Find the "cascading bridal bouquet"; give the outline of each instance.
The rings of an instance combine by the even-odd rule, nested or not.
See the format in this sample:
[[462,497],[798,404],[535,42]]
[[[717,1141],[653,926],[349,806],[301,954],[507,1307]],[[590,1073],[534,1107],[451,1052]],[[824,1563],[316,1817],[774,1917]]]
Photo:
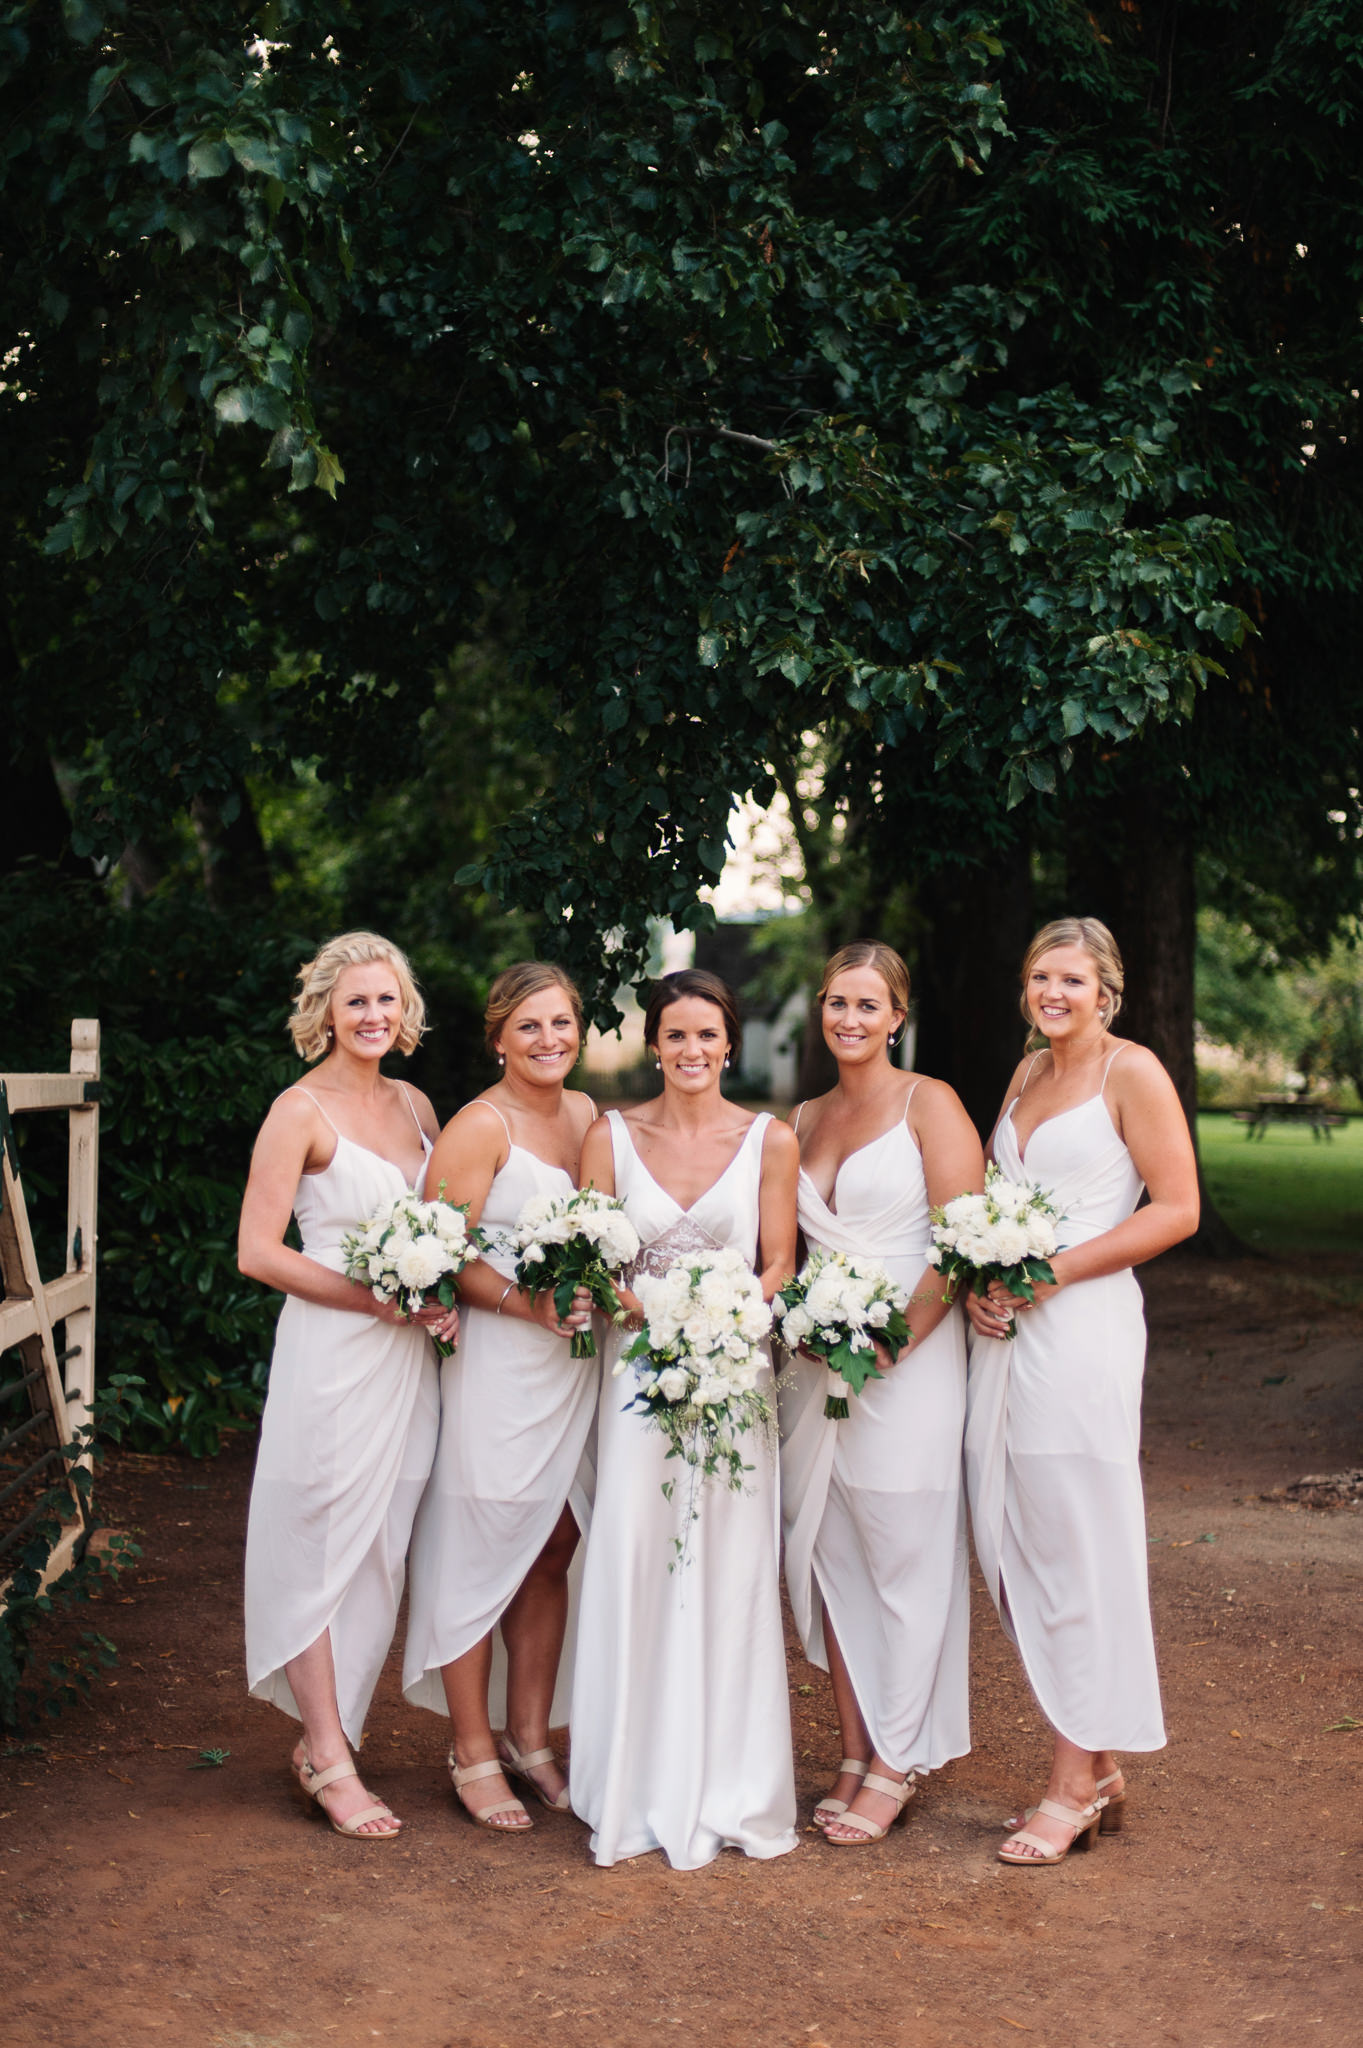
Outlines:
[[[396,1304],[400,1317],[414,1316],[432,1294],[447,1309],[456,1305],[456,1277],[485,1250],[482,1234],[468,1224],[467,1206],[426,1199],[409,1190],[381,1205],[363,1227],[342,1239],[345,1278],[367,1287],[379,1303]],[[451,1356],[455,1346],[442,1339],[434,1339],[438,1356]]]
[[[596,1306],[618,1322],[624,1314],[615,1283],[639,1252],[639,1240],[621,1201],[590,1186],[565,1197],[531,1197],[522,1208],[514,1229],[503,1241],[517,1255],[514,1280],[534,1297],[550,1288],[560,1319],[570,1312],[575,1289],[586,1289]],[[590,1326],[574,1332],[569,1353],[574,1359],[596,1356],[596,1346]]]
[[[758,1387],[758,1376],[767,1361],[761,1345],[771,1330],[772,1314],[751,1267],[737,1249],[718,1248],[687,1254],[662,1275],[638,1274],[634,1286],[645,1315],[645,1327],[621,1355],[614,1369],[617,1377],[633,1364],[639,1382],[630,1406],[645,1412],[669,1442],[668,1457],[678,1457],[691,1467],[696,1483],[722,1474],[730,1490],[740,1491],[747,1470],[737,1438],[772,1421],[773,1405]],[[697,1518],[693,1491],[689,1521]]]
[[[955,1281],[964,1279],[975,1294],[983,1297],[993,1279],[1001,1280],[1010,1292],[1032,1303],[1036,1283],[1053,1283],[1055,1276],[1049,1261],[1057,1248],[1057,1230],[1062,1217],[1052,1196],[1035,1184],[1010,1182],[992,1162],[987,1169],[984,1194],[965,1194],[932,1211],[933,1241],[928,1262]],[[1005,1335],[1011,1340],[1016,1334],[1016,1322],[1010,1322]]]
[[847,1389],[859,1395],[870,1377],[883,1377],[876,1360],[875,1341],[879,1338],[893,1359],[913,1335],[904,1313],[909,1298],[878,1262],[828,1249],[814,1250],[800,1274],[779,1292],[780,1334],[791,1351],[803,1344],[806,1350],[823,1357],[829,1370],[824,1416],[832,1421],[848,1419]]

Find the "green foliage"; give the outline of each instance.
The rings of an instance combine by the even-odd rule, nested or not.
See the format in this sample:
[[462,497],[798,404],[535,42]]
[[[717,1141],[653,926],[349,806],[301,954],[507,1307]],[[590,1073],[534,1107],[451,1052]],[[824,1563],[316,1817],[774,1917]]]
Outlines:
[[1233,1047],[1248,1058],[1274,1053],[1294,1064],[1310,1024],[1311,1009],[1293,978],[1270,951],[1266,959],[1264,942],[1250,927],[1238,925],[1213,909],[1199,913],[1196,973],[1198,1023],[1211,1040]]
[[[235,1228],[253,1135],[271,1101],[300,1071],[283,1033],[293,972],[307,940],[170,899],[111,917],[102,888],[31,873],[0,880],[0,919],[10,939],[12,1004],[0,1041],[0,1067],[66,1067],[72,1014],[98,1014],[102,1023],[99,1345],[101,1359],[141,1377],[125,1404],[133,1440],[143,1447],[174,1446],[199,1455],[217,1450],[222,1430],[254,1419],[263,1400],[278,1300],[235,1270]],[[47,1164],[50,1184],[60,1169],[42,1150],[41,1118],[19,1119],[26,1179],[31,1155]],[[39,1243],[51,1271],[55,1245]]]
[[772,787],[761,763],[830,717],[886,749],[926,735],[931,752],[1005,775],[1008,800],[1054,789],[1086,734],[1110,745],[1190,705],[1243,624],[1223,593],[1234,549],[1187,479],[1177,445],[1202,358],[1182,345],[1087,382],[1034,374],[1064,288],[1053,276],[994,279],[979,264],[976,209],[1010,143],[999,39],[971,7],[645,6],[338,5],[323,22],[295,0],[273,0],[267,57],[190,7],[84,2],[61,23],[10,0],[0,11],[17,120],[3,174],[8,213],[37,223],[0,287],[12,332],[27,336],[1,397],[18,451],[0,513],[23,593],[12,614],[20,727],[64,733],[80,763],[78,845],[109,853],[198,800],[231,823],[249,773],[287,775],[302,761],[350,815],[409,768],[443,662],[497,591],[520,594],[516,663],[536,708],[523,744],[556,762],[553,802],[520,809],[487,858],[465,862],[582,969],[607,1015],[610,988],[644,959],[650,915],[697,922],[696,888],[721,868],[731,792]]
[[[4,1558],[8,1577],[0,1602],[0,1730],[10,1735],[42,1717],[54,1718],[87,1698],[94,1677],[117,1664],[116,1646],[99,1629],[63,1629],[63,1622],[78,1619],[88,1602],[98,1602],[141,1555],[137,1545],[121,1534],[112,1535],[102,1550],[83,1548],[73,1564],[44,1591],[42,1577],[72,1511],[71,1496],[65,1481],[48,1489],[37,1505],[40,1511],[17,1552]],[[111,1375],[97,1394],[93,1418],[62,1451],[71,1466],[71,1479],[88,1514],[93,1485],[92,1473],[73,1461],[90,1451],[95,1467],[103,1460],[105,1442],[120,1440],[140,1383],[127,1375]],[[38,1655],[46,1654],[46,1664],[39,1670]]]

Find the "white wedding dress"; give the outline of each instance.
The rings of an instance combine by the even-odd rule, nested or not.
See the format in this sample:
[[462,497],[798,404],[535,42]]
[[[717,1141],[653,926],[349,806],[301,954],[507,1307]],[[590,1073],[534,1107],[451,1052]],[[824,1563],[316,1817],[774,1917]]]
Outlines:
[[[787,1582],[794,1614],[808,1660],[826,1670],[823,1618],[826,1607],[876,1752],[898,1774],[930,1772],[969,1751],[968,1675],[969,1595],[961,1448],[965,1417],[966,1357],[962,1317],[951,1312],[907,1358],[848,1398],[849,1417],[833,1422],[823,1412],[830,1376],[823,1362],[794,1357],[781,1394],[782,1490]],[[825,1248],[877,1260],[908,1291],[924,1273],[932,1228],[922,1158],[905,1119],[845,1159],[837,1175],[831,1208],[802,1169],[799,1182],[799,1218],[808,1249]]]
[[[589,1439],[596,1408],[601,1361],[570,1357],[570,1340],[524,1320],[465,1305],[458,1348],[442,1365],[439,1446],[413,1534],[403,1687],[408,1703],[448,1714],[440,1671],[492,1632],[551,1535],[568,1502],[582,1531],[587,1525],[593,1474]],[[478,1225],[492,1240],[487,1262],[511,1279],[516,1257],[500,1243],[532,1196],[561,1199],[574,1192],[571,1175],[514,1142],[507,1128],[508,1156],[492,1182]],[[551,1713],[552,1727],[567,1723],[581,1553],[569,1573],[569,1626]],[[505,1724],[505,1652],[497,1631],[489,1703],[493,1726]]]
[[[633,1369],[614,1379],[610,1369],[628,1337],[614,1332],[608,1341],[599,1420],[597,1488],[585,1565],[574,1682],[570,1782],[574,1810],[591,1826],[594,1858],[602,1866],[660,1848],[675,1869],[699,1868],[728,1846],[763,1860],[798,1847],[786,1669],[778,1585],[779,1512],[775,1432],[751,1431],[740,1440],[752,1469],[738,1493],[719,1477],[700,1483],[697,1521],[688,1528],[691,1468],[666,1457],[666,1440],[644,1413],[632,1409]],[[700,1246],[737,1246],[750,1261],[756,1257],[762,1146],[769,1116],[757,1116],[725,1173],[686,1211],[653,1178],[636,1153],[624,1118],[610,1112],[616,1188],[642,1241],[637,1270],[660,1272]],[[685,1541],[688,1559],[678,1563],[676,1544]]]
[[[965,1466],[977,1556],[1005,1627],[1014,1637],[1041,1710],[1056,1731],[1084,1750],[1152,1751],[1166,1743],[1149,1607],[1145,1514],[1139,1464],[1140,1402],[1145,1350],[1143,1299],[1133,1272],[1127,1270],[1067,1286],[1018,1318],[1012,1341],[971,1338]],[[1104,1102],[1107,1067],[1097,1094],[1038,1125],[1021,1155],[1009,1103],[995,1136],[995,1160],[1008,1179],[1035,1181],[1052,1194],[1064,1218],[1057,1235],[1061,1250],[1096,1238],[1130,1216],[1144,1186]]]
[[[352,1748],[358,1747],[368,1706],[395,1630],[411,1526],[434,1453],[439,1415],[434,1349],[423,1327],[385,1324],[366,1315],[286,1297],[279,1319],[250,1502],[246,1555],[245,1618],[249,1692],[299,1716],[283,1667],[329,1630],[341,1724]],[[343,1271],[341,1240],[408,1185],[402,1168],[339,1133],[329,1165],[301,1179],[293,1204],[305,1256],[334,1272]]]

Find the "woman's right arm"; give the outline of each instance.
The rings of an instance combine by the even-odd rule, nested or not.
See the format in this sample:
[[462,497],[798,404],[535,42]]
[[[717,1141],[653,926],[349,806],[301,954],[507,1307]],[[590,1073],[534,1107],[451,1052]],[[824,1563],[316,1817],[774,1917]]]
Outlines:
[[447,1313],[437,1305],[408,1320],[399,1316],[394,1306],[377,1303],[371,1291],[283,1243],[300,1179],[309,1167],[316,1170],[326,1166],[337,1141],[314,1106],[296,1091],[288,1091],[274,1103],[257,1138],[241,1212],[238,1241],[238,1268],[245,1275],[286,1294],[322,1306],[364,1314],[390,1324],[410,1320],[423,1324],[440,1322]]

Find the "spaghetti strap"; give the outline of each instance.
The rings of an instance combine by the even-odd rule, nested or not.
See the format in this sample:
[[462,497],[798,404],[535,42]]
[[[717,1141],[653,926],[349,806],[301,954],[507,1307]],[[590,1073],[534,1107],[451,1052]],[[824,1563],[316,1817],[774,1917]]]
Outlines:
[[320,1112],[339,1140],[343,1135],[333,1121],[320,1101],[307,1089],[300,1083],[294,1083],[294,1088],[297,1092],[302,1093]]
[[1098,1093],[1100,1097],[1105,1090],[1108,1075],[1115,1060],[1127,1047],[1132,1041],[1121,1041],[1110,1055],[1105,1065]]
[[913,1082],[906,1098],[903,1121],[907,1122],[908,1112],[921,1077],[920,1077]]
[[424,1147],[428,1143],[427,1136],[418,1116],[411,1098],[410,1090],[405,1082],[399,1081],[398,1084],[402,1091]]
[[1033,1055],[1023,1079],[1018,1092],[1019,1097],[1025,1090],[1037,1061],[1049,1051],[1049,1047],[1044,1047]]
[[798,1134],[800,1117],[805,1106],[804,1101],[797,1105],[792,1129],[795,1134]]

